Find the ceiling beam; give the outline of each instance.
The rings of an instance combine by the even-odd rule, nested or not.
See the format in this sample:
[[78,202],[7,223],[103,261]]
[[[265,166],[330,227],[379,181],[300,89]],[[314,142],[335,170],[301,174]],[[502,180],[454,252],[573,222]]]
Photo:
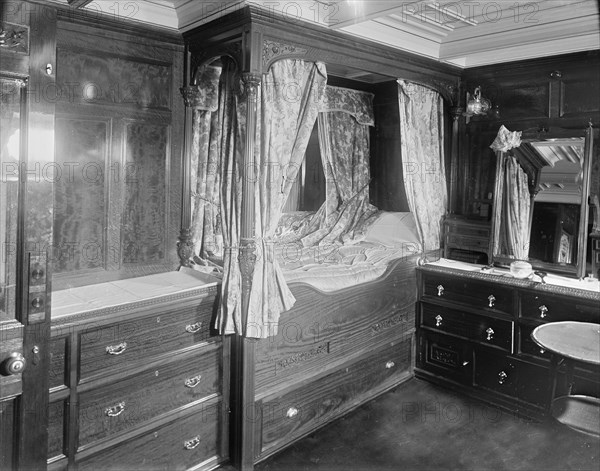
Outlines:
[[93,1],[94,0],[67,0],[69,5],[75,8],[82,8]]

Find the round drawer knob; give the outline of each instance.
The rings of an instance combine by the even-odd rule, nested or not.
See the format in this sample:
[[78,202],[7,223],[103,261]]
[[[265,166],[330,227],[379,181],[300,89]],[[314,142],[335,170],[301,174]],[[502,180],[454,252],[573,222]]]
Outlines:
[[501,371],[498,375],[498,383],[502,385],[503,384],[504,384],[508,377],[507,373],[503,371]]
[[24,370],[26,365],[26,361],[22,354],[18,352],[13,352],[1,365],[1,370],[2,375],[13,375],[20,374]]
[[44,304],[44,302],[42,298],[40,297],[36,297],[31,301],[31,305],[34,309],[38,309],[41,308]]

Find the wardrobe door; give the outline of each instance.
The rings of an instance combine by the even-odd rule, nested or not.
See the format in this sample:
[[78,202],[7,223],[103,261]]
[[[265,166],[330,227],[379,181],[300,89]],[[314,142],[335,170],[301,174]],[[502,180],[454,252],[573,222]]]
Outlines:
[[0,465],[4,469],[44,469],[46,465],[48,385],[48,348],[50,315],[49,264],[52,233],[52,195],[54,163],[54,102],[46,95],[54,83],[53,67],[54,59],[55,20],[45,7],[24,2],[13,2],[4,9],[0,26],[4,39],[0,45],[0,340]]

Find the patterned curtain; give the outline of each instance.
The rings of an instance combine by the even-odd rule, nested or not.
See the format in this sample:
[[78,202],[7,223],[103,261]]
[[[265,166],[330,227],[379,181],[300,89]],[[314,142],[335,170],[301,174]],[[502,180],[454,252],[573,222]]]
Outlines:
[[319,109],[319,105],[325,90],[327,76],[324,64],[305,62],[301,60],[286,59],[274,63],[263,78],[259,118],[260,153],[256,157],[257,182],[255,196],[255,226],[258,254],[253,277],[247,325],[245,331],[248,337],[265,338],[276,334],[280,313],[291,308],[295,300],[284,279],[274,255],[273,238],[286,201],[299,170]]
[[529,227],[531,198],[528,186],[528,176],[519,164],[514,156],[507,156],[505,160],[505,176],[502,206],[501,239],[502,253],[519,260],[527,260],[529,249]]
[[405,187],[410,210],[414,215],[424,251],[439,249],[441,240],[441,222],[447,210],[447,194],[444,163],[443,114],[443,102],[441,96],[435,91],[420,85],[399,80],[400,134]]
[[194,99],[193,110],[191,161],[192,168],[191,179],[192,198],[191,202],[192,218],[191,226],[194,249],[193,263],[202,265],[215,264],[222,265],[223,277],[221,288],[221,308],[215,321],[215,327],[222,333],[236,332],[235,322],[241,317],[241,275],[237,258],[240,237],[241,187],[241,146],[245,120],[245,104],[234,91],[239,88],[233,64],[224,58],[222,67],[206,67],[197,76],[198,92]]
[[226,64],[224,73],[222,67],[205,67],[198,77],[199,96],[194,104],[192,130],[191,165],[191,189],[192,193],[191,206],[191,232],[194,249],[194,263],[204,265],[208,263],[208,259],[216,257],[222,258],[223,248],[220,224],[220,195],[222,150],[230,136],[227,129],[231,124],[231,93],[226,84],[229,73],[229,68]]
[[[320,149],[326,180],[326,200],[314,216],[313,226],[317,224],[319,228],[301,239],[304,246],[327,245],[346,242],[359,236],[366,223],[376,213],[377,208],[369,203],[370,167],[369,169],[370,143],[369,126],[374,122],[368,119],[367,124],[360,123],[353,114],[345,111],[324,111],[319,114],[318,120]],[[347,97],[356,97],[364,94],[347,89]]]

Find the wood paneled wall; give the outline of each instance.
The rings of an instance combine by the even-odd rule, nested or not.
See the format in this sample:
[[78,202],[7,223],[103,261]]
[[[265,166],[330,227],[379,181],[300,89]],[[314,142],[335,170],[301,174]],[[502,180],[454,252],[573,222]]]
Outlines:
[[56,158],[60,175],[55,179],[54,206],[54,231],[55,289],[171,270],[177,266],[176,244],[180,226],[181,208],[181,147],[183,139],[183,104],[178,91],[183,81],[183,44],[179,35],[95,18],[93,24],[82,14],[59,12],[57,33],[56,94]]

